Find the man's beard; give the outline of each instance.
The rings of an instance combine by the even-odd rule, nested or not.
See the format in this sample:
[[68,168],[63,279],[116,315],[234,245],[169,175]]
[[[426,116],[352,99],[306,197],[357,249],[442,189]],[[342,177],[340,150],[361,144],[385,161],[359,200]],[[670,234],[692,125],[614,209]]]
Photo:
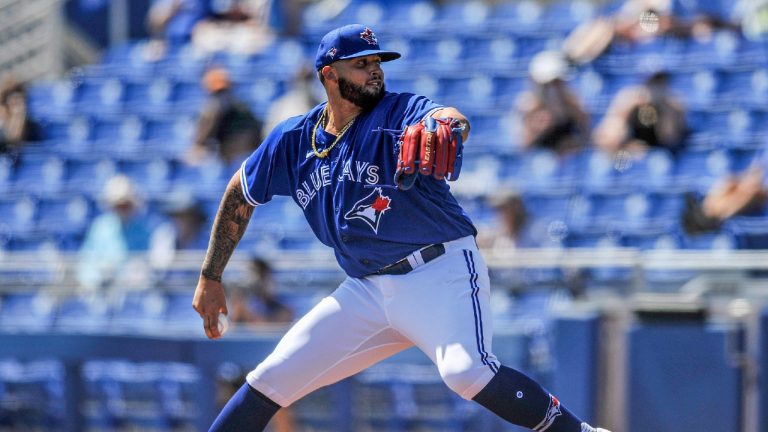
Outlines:
[[373,91],[367,90],[362,86],[358,86],[347,80],[339,76],[339,86],[340,94],[342,98],[351,102],[365,111],[368,111],[375,107],[384,96],[385,92],[385,86],[383,82],[381,88]]

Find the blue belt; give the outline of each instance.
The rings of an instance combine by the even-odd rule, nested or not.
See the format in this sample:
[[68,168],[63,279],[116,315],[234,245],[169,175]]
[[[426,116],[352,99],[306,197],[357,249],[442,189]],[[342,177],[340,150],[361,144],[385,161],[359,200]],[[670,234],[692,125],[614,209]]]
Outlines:
[[444,254],[446,250],[445,246],[442,244],[433,244],[415,252],[408,257],[402,259],[392,264],[386,266],[373,273],[373,275],[403,275],[409,273],[415,268],[411,263],[408,258],[412,256],[419,265],[427,263]]

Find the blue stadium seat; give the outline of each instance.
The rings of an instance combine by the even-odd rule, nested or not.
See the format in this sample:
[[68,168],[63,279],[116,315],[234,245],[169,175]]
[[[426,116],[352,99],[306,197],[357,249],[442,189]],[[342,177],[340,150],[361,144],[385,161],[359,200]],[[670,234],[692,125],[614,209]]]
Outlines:
[[532,218],[548,220],[561,220],[563,221],[571,219],[571,208],[574,198],[570,191],[560,190],[555,190],[547,191],[545,190],[537,192],[535,191],[527,192],[523,195],[523,199],[527,212]]
[[542,20],[548,29],[560,31],[569,31],[581,24],[589,21],[595,16],[597,7],[593,3],[583,0],[570,1],[560,0],[548,4],[545,9]]
[[189,81],[177,81],[173,87],[172,96],[172,100],[174,107],[178,107],[182,109],[186,106],[201,107],[207,96],[199,80],[193,80]]
[[463,76],[443,77],[439,79],[439,89],[440,93],[436,99],[449,106],[460,106],[466,110],[477,110],[496,106],[496,99],[494,83],[491,76],[480,74],[476,74],[471,76]]
[[377,26],[397,34],[407,34],[414,36],[426,33],[433,29],[433,25],[434,21],[437,16],[437,9],[433,3],[421,0],[411,2],[403,1],[398,1],[386,8],[387,12],[384,16],[381,24]]
[[117,173],[117,166],[115,161],[110,158],[88,157],[68,160],[68,167],[65,179],[65,191],[72,193],[84,193],[91,196],[96,196],[100,195],[107,180],[108,180]]
[[58,116],[70,114],[74,104],[75,92],[74,88],[76,83],[64,81],[54,81],[52,82],[37,82],[31,85],[27,89],[28,106],[31,114],[38,119],[51,116]]
[[52,195],[61,191],[66,170],[66,163],[64,159],[53,155],[49,156],[39,156],[28,154],[22,157],[17,163],[14,181],[12,187],[19,191],[23,191],[40,195]]
[[256,116],[263,118],[268,111],[273,101],[285,93],[287,88],[287,83],[283,80],[265,76],[237,84],[235,92],[242,100],[248,104]]
[[109,321],[109,310],[108,303],[104,299],[97,296],[74,296],[60,300],[58,303],[55,320],[55,328],[60,331],[68,331],[94,333],[103,332],[108,327]]
[[94,205],[86,198],[80,195],[41,199],[38,204],[37,228],[45,232],[57,235],[69,235],[82,236],[90,223],[94,212]]
[[439,38],[432,35],[419,38],[412,38],[410,44],[412,53],[420,53],[418,57],[411,58],[409,62],[420,70],[432,74],[444,75],[456,72],[464,72],[460,66],[460,61],[463,57],[465,48],[462,39],[456,36]]
[[173,176],[174,162],[160,157],[136,158],[120,160],[118,164],[118,170],[129,177],[139,189],[150,197],[157,196],[166,192],[170,189],[171,181]]
[[699,126],[699,130],[711,133],[717,136],[721,146],[726,147],[741,148],[743,147],[752,148],[760,147],[764,145],[759,139],[765,137],[765,130],[764,126],[766,116],[765,112],[756,110],[750,111],[739,108],[734,109],[729,109],[713,111],[709,111],[699,114],[704,116],[704,120]]
[[161,294],[157,292],[134,291],[132,292],[125,292],[114,307],[110,325],[111,330],[119,332],[151,332],[163,329],[165,324],[165,315],[167,308],[167,299]]
[[154,154],[169,156],[177,156],[181,155],[191,147],[195,129],[195,120],[191,117],[187,115],[182,115],[178,116],[153,116],[146,119],[145,128],[146,150]]
[[[9,252],[17,252],[34,253],[34,255],[42,258],[56,256],[61,251],[71,247],[72,242],[75,240],[58,236],[53,234],[33,231],[34,232],[21,232],[11,233],[4,242],[2,248]],[[48,269],[40,273],[42,279],[48,282],[53,282],[53,273]],[[29,280],[28,285],[34,285],[37,281]]]
[[91,78],[86,80],[77,87],[76,92],[76,109],[82,113],[96,114],[115,113],[119,112],[122,107],[122,101],[124,94],[124,84],[118,79],[114,78],[110,78],[103,80]]
[[164,327],[174,331],[184,331],[188,333],[191,331],[202,332],[201,318],[191,306],[192,292],[175,292],[170,293],[166,296],[167,302],[167,306],[165,318],[166,322]]
[[220,197],[233,173],[226,170],[221,162],[214,160],[210,160],[198,166],[193,166],[179,162],[173,172],[172,183],[172,189],[177,190],[184,190],[193,189],[196,196],[210,199],[215,201]]
[[735,236],[736,242],[739,249],[768,249],[768,218],[763,214],[758,216],[737,216],[730,219],[726,222],[725,228]]
[[464,50],[465,54],[463,58],[466,62],[478,65],[483,64],[483,70],[487,70],[496,73],[507,73],[516,72],[522,76],[526,73],[527,63],[521,59],[524,50],[521,46],[522,42],[508,35],[498,34],[493,35],[479,35],[464,38]]
[[90,152],[92,150],[90,142],[92,131],[91,119],[89,117],[77,115],[78,116],[66,117],[48,118],[41,122],[44,139],[58,142],[56,145],[57,152],[64,154],[82,154]]
[[728,71],[721,72],[718,91],[718,99],[732,106],[734,105],[746,108],[765,108],[768,100],[768,69],[764,68],[757,68],[755,69]]
[[491,14],[490,23],[513,33],[528,33],[542,31],[551,31],[543,26],[544,7],[539,3],[531,0],[525,0],[518,2],[498,2],[493,8]]
[[678,229],[674,226],[662,223],[660,224],[650,224],[642,226],[626,226],[617,232],[620,237],[619,241],[622,247],[636,248],[642,250],[667,250],[676,249],[679,245]]
[[438,9],[435,24],[438,28],[455,28],[457,33],[461,34],[484,33],[487,31],[487,21],[490,15],[490,9],[486,3],[476,0],[462,2],[449,2]]
[[715,233],[707,233],[695,235],[684,235],[682,238],[682,247],[685,249],[703,250],[724,251],[730,251],[736,249],[737,245],[737,241],[734,235],[727,228]]
[[11,188],[10,186],[15,175],[15,159],[5,155],[0,155],[0,197],[7,193],[11,192]]
[[118,116],[98,117],[94,118],[93,130],[92,137],[94,150],[112,157],[123,155],[143,154],[142,142],[145,131],[145,125],[140,117],[131,115],[127,116],[123,115]]
[[56,305],[55,299],[48,294],[43,292],[10,292],[2,295],[2,308],[0,311],[0,326],[4,331],[19,332],[25,332],[46,331],[50,329],[54,321]]
[[563,183],[563,178],[560,176],[559,167],[560,162],[557,155],[552,151],[540,149],[525,151],[527,152],[523,153],[521,163],[516,167],[512,167],[502,163],[501,167],[500,178],[504,181],[525,191],[547,190],[557,187],[569,187]]
[[[714,71],[698,69],[691,71],[676,71],[671,73],[670,80],[670,86],[681,99],[689,109],[694,108],[706,108],[711,107],[719,90],[721,83],[720,74]],[[698,125],[692,125],[696,130]]]
[[158,77],[149,82],[143,80],[127,82],[125,86],[124,106],[127,111],[136,114],[167,114],[171,108],[170,102],[173,89],[173,84],[167,77]]
[[18,234],[23,234],[32,232],[35,226],[37,214],[37,200],[30,196],[24,196],[20,198],[13,197],[11,198],[0,198],[0,232]]
[[740,41],[739,36],[734,32],[724,30],[714,32],[713,36],[708,39],[700,39],[694,38],[686,39],[687,43],[687,49],[684,57],[684,61],[688,66],[717,68],[718,67],[728,67],[736,64],[738,60],[738,52]]
[[148,40],[142,40],[143,41],[130,42],[123,45],[112,47],[107,51],[101,60],[99,67],[105,69],[100,75],[131,79],[146,78],[152,77],[158,69],[158,62],[152,59],[152,47]]
[[708,151],[687,150],[680,154],[676,166],[675,175],[676,183],[690,190],[706,193],[715,182],[723,178],[731,172],[731,161],[728,153],[720,150]]
[[629,225],[642,225],[648,222],[651,217],[652,205],[648,196],[642,193],[629,193],[604,191],[600,193],[591,193],[588,198],[590,202],[590,215],[591,223],[600,226],[611,227]]

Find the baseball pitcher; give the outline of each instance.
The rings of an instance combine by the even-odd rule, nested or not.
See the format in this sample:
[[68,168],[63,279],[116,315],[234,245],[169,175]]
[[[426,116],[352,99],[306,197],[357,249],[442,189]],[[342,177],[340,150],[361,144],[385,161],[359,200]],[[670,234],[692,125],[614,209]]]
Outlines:
[[262,431],[276,411],[289,405],[318,388],[335,383],[409,347],[416,346],[433,361],[446,385],[465,399],[479,403],[510,422],[541,432],[597,432],[570,412],[552,395],[524,374],[500,364],[491,349],[492,331],[488,269],[475,244],[476,228],[450,192],[447,182],[460,178],[463,145],[471,129],[468,120],[456,109],[438,104],[420,95],[386,92],[381,64],[399,58],[401,54],[381,49],[376,34],[368,27],[355,24],[335,29],[323,37],[315,58],[315,67],[328,99],[305,114],[280,123],[233,176],[221,201],[193,302],[209,339],[219,338],[218,315],[228,311],[221,276],[256,207],[266,204],[276,195],[289,195],[302,210],[316,237],[334,250],[337,261],[348,276],[335,291],[319,303],[287,332],[272,353],[248,374],[246,384],[227,402],[210,431]]

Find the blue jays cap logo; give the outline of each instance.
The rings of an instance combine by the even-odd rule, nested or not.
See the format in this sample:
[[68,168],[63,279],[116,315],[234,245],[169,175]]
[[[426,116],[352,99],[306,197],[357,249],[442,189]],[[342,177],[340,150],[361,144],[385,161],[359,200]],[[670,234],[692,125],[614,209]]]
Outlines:
[[360,33],[360,37],[364,40],[369,44],[374,46],[378,45],[378,41],[375,34],[374,33],[370,28],[366,27],[364,31]]
[[394,51],[383,50],[380,48],[378,38],[371,28],[360,24],[351,24],[330,31],[321,40],[315,59],[315,67],[317,71],[321,70],[324,66],[329,65],[336,61],[372,55],[378,55],[383,63],[400,58],[400,54]]
[[350,211],[345,214],[345,219],[350,220],[358,219],[364,222],[377,234],[380,221],[385,212],[390,209],[391,199],[382,193],[382,188],[378,187],[370,194],[356,203]]

